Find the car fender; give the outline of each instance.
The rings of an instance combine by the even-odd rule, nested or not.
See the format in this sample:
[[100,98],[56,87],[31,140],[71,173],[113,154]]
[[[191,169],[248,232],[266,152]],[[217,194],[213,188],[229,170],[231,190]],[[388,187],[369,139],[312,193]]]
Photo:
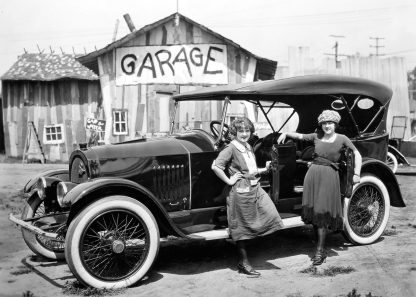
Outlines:
[[36,175],[27,182],[23,189],[23,194],[24,192],[25,197],[31,197],[36,190],[36,185],[39,178],[44,177],[50,177],[57,178],[63,181],[69,181],[69,173],[68,169],[51,169],[53,170],[48,170],[40,173]]
[[173,235],[187,238],[188,236],[177,228],[160,202],[148,189],[130,180],[119,178],[99,178],[82,183],[70,190],[65,196],[63,200],[63,204],[70,207],[70,211],[67,223],[68,226],[78,213],[88,205],[93,202],[101,198],[116,195],[124,195],[138,200],[148,207],[155,217],[162,231],[165,231],[166,235]]
[[380,179],[387,187],[390,198],[390,205],[396,207],[404,207],[406,206],[403,199],[397,179],[395,175],[387,165],[383,162],[379,160],[368,158],[364,158],[361,169],[361,175],[368,173],[372,174]]
[[392,153],[396,158],[399,163],[404,163],[402,164],[410,165],[409,161],[406,158],[398,149],[391,145],[388,145],[388,152]]

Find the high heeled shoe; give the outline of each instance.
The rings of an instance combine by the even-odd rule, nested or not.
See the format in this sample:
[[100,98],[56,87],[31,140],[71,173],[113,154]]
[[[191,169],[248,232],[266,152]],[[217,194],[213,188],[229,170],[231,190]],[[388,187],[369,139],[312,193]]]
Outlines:
[[237,266],[238,272],[241,273],[252,276],[256,276],[257,277],[261,275],[260,273],[255,270],[249,265],[247,265],[239,263]]
[[320,251],[318,250],[317,250],[314,256],[311,260],[313,266],[318,266],[326,262],[327,255],[325,250]]

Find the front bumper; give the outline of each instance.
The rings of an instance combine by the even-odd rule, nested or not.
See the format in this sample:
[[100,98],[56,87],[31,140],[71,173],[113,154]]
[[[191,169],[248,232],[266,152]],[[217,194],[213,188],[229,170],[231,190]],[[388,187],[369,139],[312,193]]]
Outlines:
[[52,240],[59,241],[61,240],[57,239],[59,233],[48,232],[41,229],[21,219],[15,217],[13,213],[9,213],[9,220],[10,220],[21,227],[31,232],[45,237]]

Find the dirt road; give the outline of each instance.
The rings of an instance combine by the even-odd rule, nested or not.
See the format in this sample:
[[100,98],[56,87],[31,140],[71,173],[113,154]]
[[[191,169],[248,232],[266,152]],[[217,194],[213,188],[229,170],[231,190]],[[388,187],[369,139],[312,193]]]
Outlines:
[[[237,273],[235,267],[237,259],[234,245],[226,240],[207,242],[170,242],[161,246],[157,262],[147,277],[136,286],[118,293],[119,296],[217,296],[295,296],[299,297],[314,296],[346,296],[356,288],[356,295],[386,296],[408,297],[416,296],[416,198],[414,194],[416,187],[416,177],[408,175],[397,175],[407,208],[391,208],[390,220],[384,236],[377,243],[366,246],[352,246],[339,234],[332,234],[328,237],[327,246],[329,253],[327,262],[320,267],[316,274],[304,272],[310,265],[309,258],[314,248],[314,237],[310,227],[304,227],[281,231],[267,237],[253,241],[248,250],[254,266],[262,273],[261,278],[249,278]],[[8,213],[15,211],[22,207],[23,201],[17,194],[31,176],[45,169],[61,167],[63,165],[44,165],[36,164],[28,165],[0,163],[0,296],[26,296],[49,297],[64,296],[69,293],[64,288],[72,288],[75,281],[65,262],[50,262],[42,258],[34,256],[22,239],[20,230],[7,219]],[[80,292],[86,296],[92,291],[84,290]]]

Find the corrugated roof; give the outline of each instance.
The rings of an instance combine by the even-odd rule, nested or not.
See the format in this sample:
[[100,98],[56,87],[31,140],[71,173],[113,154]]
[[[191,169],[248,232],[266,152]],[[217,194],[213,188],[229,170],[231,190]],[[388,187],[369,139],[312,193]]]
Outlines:
[[25,53],[19,57],[17,62],[0,78],[3,80],[29,80],[50,81],[67,78],[87,80],[98,80],[99,78],[93,71],[84,66],[76,60],[74,55],[66,54],[47,54]]
[[114,42],[109,44],[103,48],[83,56],[76,58],[83,64],[92,69],[98,69],[97,61],[97,57],[115,48],[120,47],[124,44],[140,35],[144,34],[165,23],[171,21],[175,19],[176,15],[178,15],[179,19],[182,19],[200,28],[222,40],[226,43],[230,44],[255,58],[260,62],[262,69],[260,74],[259,79],[269,79],[274,77],[277,65],[277,61],[275,61],[258,56],[241,47],[240,45],[229,39],[198,23],[188,18],[183,15],[178,13],[175,13],[154,23],[145,26],[140,29],[133,32]]

